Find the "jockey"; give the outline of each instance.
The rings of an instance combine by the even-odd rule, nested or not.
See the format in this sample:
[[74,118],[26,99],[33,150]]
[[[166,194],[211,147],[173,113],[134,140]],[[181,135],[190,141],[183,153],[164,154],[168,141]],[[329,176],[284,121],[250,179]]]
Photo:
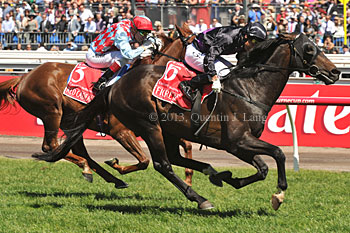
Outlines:
[[[148,40],[144,42],[147,36],[153,29],[151,20],[145,16],[137,16],[132,19],[122,20],[121,22],[113,24],[98,35],[92,42],[86,56],[86,63],[90,66],[96,68],[105,68],[109,67],[94,85],[93,89],[96,93],[105,87],[107,81],[123,66],[132,60],[137,57],[147,49],[153,46],[152,42]],[[142,45],[135,49],[132,49],[130,42],[136,42]]]
[[213,83],[212,88],[214,92],[220,92],[221,88],[221,84],[216,72],[228,67],[226,66],[226,60],[220,57],[220,55],[225,55],[234,54],[241,51],[247,51],[254,47],[255,43],[265,40],[267,37],[267,32],[263,25],[258,22],[250,23],[242,28],[240,28],[229,26],[210,29],[199,34],[193,42],[192,44],[188,45],[186,49],[185,60],[187,64],[198,71],[203,72],[190,80],[186,81],[182,81],[179,85],[179,87],[186,97],[192,101],[193,101],[195,96],[194,90],[205,84]]

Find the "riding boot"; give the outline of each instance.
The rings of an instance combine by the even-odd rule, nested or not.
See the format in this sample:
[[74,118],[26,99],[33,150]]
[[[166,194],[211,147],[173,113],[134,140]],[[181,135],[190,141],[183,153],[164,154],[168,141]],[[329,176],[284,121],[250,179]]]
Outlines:
[[210,76],[207,74],[198,74],[198,75],[194,77],[190,80],[188,80],[180,82],[179,87],[180,89],[187,98],[193,102],[195,98],[195,90],[203,86],[203,85],[211,83],[210,80]]
[[115,62],[104,72],[104,73],[99,79],[98,81],[94,83],[93,88],[93,90],[96,94],[103,89],[104,89],[107,83],[120,68],[121,68],[119,64]]

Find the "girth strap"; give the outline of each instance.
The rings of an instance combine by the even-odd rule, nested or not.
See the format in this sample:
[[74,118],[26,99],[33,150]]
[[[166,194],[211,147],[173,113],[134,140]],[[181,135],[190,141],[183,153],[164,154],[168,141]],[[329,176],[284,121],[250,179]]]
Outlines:
[[262,109],[267,113],[271,110],[271,107],[265,104],[255,101],[251,99],[237,94],[224,89],[220,90],[224,93],[226,93],[237,98],[244,100],[244,101],[254,105]]

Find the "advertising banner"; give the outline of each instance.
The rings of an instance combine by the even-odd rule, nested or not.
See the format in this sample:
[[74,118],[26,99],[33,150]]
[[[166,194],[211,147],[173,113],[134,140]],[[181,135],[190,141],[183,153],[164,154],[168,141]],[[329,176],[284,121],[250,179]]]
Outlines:
[[[291,100],[290,110],[295,120],[295,124],[298,137],[299,146],[334,147],[343,147],[350,148],[350,106],[343,106],[297,105],[293,105],[295,100]],[[17,104],[17,108],[11,107],[5,109],[0,112],[0,135],[10,135],[33,136],[43,137],[44,133],[44,128],[41,120],[29,114]],[[276,145],[289,146],[293,144],[291,127],[285,105],[275,105],[272,109],[267,118],[265,124],[265,129],[261,138],[268,142]],[[288,84],[282,94],[284,96],[325,97],[350,97],[349,87],[341,85],[326,86],[324,85],[300,84]],[[83,138],[96,139],[112,139],[109,136],[105,137],[94,131],[86,131]],[[2,76],[0,81],[5,80]],[[289,101],[283,100],[284,104]]]

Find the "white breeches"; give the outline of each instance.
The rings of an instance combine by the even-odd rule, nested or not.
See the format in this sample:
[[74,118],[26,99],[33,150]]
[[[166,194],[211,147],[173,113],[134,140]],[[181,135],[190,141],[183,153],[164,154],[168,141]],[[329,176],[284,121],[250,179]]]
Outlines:
[[127,64],[131,62],[132,61],[123,57],[120,51],[114,51],[106,52],[105,54],[101,55],[97,55],[90,49],[89,49],[86,55],[86,63],[90,66],[94,68],[105,68],[109,67],[115,62],[120,66],[122,67]]
[[[201,72],[204,72],[203,64],[204,60],[205,54],[197,50],[193,44],[191,44],[186,47],[185,59],[186,63],[192,67],[193,68]],[[227,66],[222,62],[218,60],[217,59],[214,63],[216,72],[217,72],[218,76],[224,76],[228,74],[229,73],[229,69],[227,69]]]

